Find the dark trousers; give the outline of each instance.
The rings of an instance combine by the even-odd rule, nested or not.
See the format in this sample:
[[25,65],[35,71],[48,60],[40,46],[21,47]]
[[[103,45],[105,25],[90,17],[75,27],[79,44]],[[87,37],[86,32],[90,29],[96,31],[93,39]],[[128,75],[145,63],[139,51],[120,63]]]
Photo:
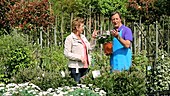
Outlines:
[[78,83],[80,83],[80,78],[85,75],[88,71],[88,68],[79,68],[79,73],[76,73],[76,68],[69,68],[70,74],[73,79],[74,77],[74,80]]

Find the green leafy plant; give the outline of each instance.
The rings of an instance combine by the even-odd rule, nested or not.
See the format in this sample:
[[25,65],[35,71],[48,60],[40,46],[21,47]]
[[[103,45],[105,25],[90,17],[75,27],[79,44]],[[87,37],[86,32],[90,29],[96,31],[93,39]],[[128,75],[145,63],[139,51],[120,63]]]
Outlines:
[[113,38],[113,36],[109,35],[100,35],[102,36],[98,36],[97,39],[97,40],[99,44],[103,44],[107,42],[112,42]]
[[156,63],[154,70],[153,77],[154,82],[153,89],[155,89],[151,91],[154,91],[156,90],[159,91],[169,90],[170,80],[170,74],[169,76],[170,72],[170,59],[168,55],[165,51],[161,50],[159,50],[158,55],[159,55],[157,60]]
[[152,66],[152,65],[149,61],[148,57],[147,56],[147,52],[145,50],[141,51],[139,54],[138,52],[136,56],[133,56],[132,62],[132,66],[130,70],[133,71],[140,71],[146,73],[146,70],[148,66]]
[[96,93],[89,89],[77,89],[74,91],[70,92],[65,96],[72,96],[70,95],[75,96],[100,96],[100,95]]
[[21,68],[27,67],[32,63],[33,63],[31,52],[32,52],[30,47],[29,43],[26,42],[25,38],[18,34],[17,35],[14,31],[14,33],[11,34],[13,35],[7,35],[1,36],[0,47],[1,50],[0,51],[0,80],[4,82],[9,82],[9,78],[10,79],[12,75],[16,74],[16,73],[20,67]]

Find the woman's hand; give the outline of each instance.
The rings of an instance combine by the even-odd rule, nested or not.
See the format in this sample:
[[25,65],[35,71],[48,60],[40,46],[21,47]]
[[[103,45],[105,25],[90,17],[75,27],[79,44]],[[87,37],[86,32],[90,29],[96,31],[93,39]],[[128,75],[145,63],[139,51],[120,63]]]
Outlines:
[[99,31],[100,30],[94,30],[92,34],[92,38],[96,38],[97,34]]
[[81,57],[81,61],[84,65],[86,62],[86,61],[82,55]]

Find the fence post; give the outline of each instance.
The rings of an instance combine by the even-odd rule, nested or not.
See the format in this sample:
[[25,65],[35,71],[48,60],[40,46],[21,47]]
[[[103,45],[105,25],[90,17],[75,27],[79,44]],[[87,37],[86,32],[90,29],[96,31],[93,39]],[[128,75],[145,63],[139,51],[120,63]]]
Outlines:
[[136,55],[136,44],[137,46],[136,42],[136,38],[137,40],[136,35],[136,30],[135,21],[134,23],[134,45],[133,43],[134,47],[134,55]]
[[42,35],[43,27],[40,27],[40,44],[42,50]]
[[55,19],[54,32],[54,43],[56,47],[57,45],[57,24],[58,20],[57,22],[57,17],[56,15]]
[[170,29],[169,25],[170,21],[169,22],[170,18],[170,15],[168,18],[168,44],[167,51],[169,54],[170,55],[169,51],[170,53],[170,40],[169,37],[170,39],[170,34],[169,27]]
[[158,57],[158,44],[159,46],[158,42],[159,44],[158,39],[158,34],[159,36],[158,29],[158,24],[157,26],[158,22],[156,20],[156,58],[155,59],[159,58]]
[[54,44],[56,47],[57,43],[57,39],[56,36],[57,38],[56,33],[56,25],[54,28]]

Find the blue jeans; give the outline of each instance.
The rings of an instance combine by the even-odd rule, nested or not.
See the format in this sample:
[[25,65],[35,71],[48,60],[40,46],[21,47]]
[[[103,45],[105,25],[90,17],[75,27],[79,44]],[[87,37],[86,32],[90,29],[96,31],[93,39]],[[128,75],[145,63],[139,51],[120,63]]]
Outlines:
[[71,73],[70,74],[73,79],[74,77],[74,80],[78,83],[80,83],[80,78],[84,76],[88,71],[88,68],[79,68],[79,73],[76,73],[76,68],[69,68],[69,70]]

